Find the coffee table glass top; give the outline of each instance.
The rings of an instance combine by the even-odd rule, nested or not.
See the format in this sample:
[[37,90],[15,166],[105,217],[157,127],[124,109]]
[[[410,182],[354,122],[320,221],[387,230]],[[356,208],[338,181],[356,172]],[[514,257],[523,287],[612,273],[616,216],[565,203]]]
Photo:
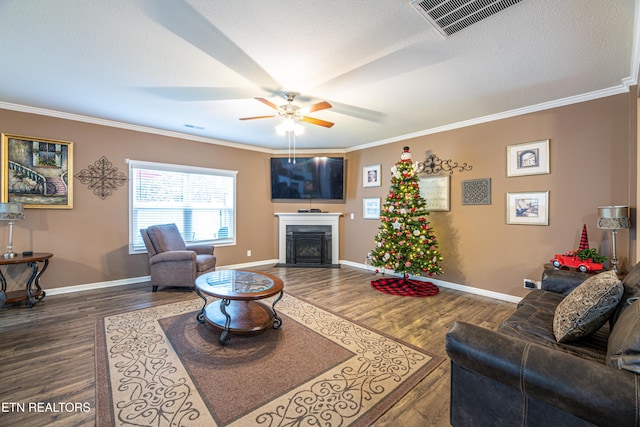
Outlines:
[[200,287],[204,292],[216,294],[245,294],[258,293],[270,290],[274,287],[274,282],[271,278],[259,273],[245,271],[231,270],[221,270],[212,272],[200,277],[196,281],[196,285]]

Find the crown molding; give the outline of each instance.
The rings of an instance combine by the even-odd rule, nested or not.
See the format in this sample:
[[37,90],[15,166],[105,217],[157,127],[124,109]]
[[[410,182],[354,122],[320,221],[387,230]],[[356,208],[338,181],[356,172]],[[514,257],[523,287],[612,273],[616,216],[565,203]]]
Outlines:
[[165,130],[139,125],[87,116],[47,109],[4,102],[0,101],[0,109],[3,109],[40,115],[75,121],[105,126],[170,137],[217,145],[246,150],[255,151],[266,153],[274,153],[272,149],[211,138],[204,137],[178,132]]
[[410,139],[485,123],[532,113],[584,102],[597,99],[628,92],[630,86],[636,83],[637,79],[625,78],[621,85],[609,88],[538,104],[491,115],[454,123],[399,136],[377,141],[352,147],[345,150],[347,152],[356,151]]
[[[314,154],[347,153],[429,135],[485,123],[584,102],[629,92],[631,86],[637,84],[638,70],[640,66],[640,55],[636,54],[636,50],[634,45],[634,55],[632,67],[637,71],[630,77],[624,78],[620,85],[609,88],[547,102],[486,116],[458,122],[368,143],[347,148],[325,149],[302,149],[296,150],[296,154]],[[289,150],[273,149],[238,143],[149,127],[70,113],[4,102],[0,101],[0,109],[23,112],[100,125],[194,141],[199,142],[277,155],[289,154]],[[640,30],[634,40],[634,44],[640,46]]]

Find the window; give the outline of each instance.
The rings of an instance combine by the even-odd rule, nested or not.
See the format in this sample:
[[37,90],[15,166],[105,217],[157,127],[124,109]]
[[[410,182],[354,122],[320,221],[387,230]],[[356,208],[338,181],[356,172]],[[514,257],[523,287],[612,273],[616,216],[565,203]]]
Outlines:
[[144,252],[146,249],[139,230],[155,224],[175,223],[187,244],[202,243],[235,244],[235,209],[236,171],[231,171],[165,164],[129,160],[129,219],[130,228],[129,235],[129,253]]

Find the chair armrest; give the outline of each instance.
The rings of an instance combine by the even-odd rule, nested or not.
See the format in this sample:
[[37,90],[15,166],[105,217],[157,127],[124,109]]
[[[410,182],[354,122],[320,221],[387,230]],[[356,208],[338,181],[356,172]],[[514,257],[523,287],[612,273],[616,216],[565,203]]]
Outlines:
[[638,404],[636,393],[640,381],[635,374],[614,368],[557,350],[525,341],[477,326],[461,322],[455,322],[446,335],[446,350],[453,363],[511,387],[530,397],[554,406],[566,412],[597,425],[628,425],[640,417],[636,410]]
[[590,276],[588,274],[576,271],[551,269],[546,268],[544,271],[542,276],[541,287],[544,290],[550,291],[566,295],[570,292]]
[[193,261],[195,264],[196,258],[196,252],[189,250],[184,250],[182,251],[170,251],[159,253],[149,258],[150,264],[154,264],[162,262],[189,261]]
[[190,250],[196,252],[197,254],[204,255],[213,255],[214,251],[214,246],[212,245],[205,245],[201,244],[199,245],[191,245],[187,246],[187,250]]

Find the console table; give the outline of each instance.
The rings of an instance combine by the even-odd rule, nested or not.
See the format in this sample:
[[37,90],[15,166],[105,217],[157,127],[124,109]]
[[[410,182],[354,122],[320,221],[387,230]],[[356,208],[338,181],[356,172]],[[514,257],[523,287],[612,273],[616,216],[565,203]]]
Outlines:
[[31,255],[17,255],[13,258],[0,258],[0,266],[4,266],[20,264],[26,264],[31,269],[31,273],[26,283],[25,291],[13,291],[7,292],[7,283],[0,267],[0,282],[1,287],[0,294],[0,305],[16,302],[27,301],[27,307],[31,308],[37,301],[41,301],[47,294],[42,290],[39,284],[39,279],[45,271],[48,265],[50,258],[54,255],[51,253],[34,253]]

